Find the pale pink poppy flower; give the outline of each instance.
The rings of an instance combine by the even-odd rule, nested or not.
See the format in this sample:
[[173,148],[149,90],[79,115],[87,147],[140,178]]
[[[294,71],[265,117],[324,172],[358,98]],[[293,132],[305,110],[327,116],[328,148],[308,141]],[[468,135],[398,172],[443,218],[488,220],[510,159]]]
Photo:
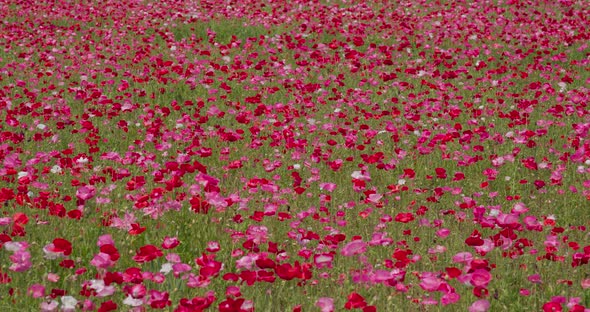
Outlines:
[[421,278],[419,286],[423,289],[430,292],[437,291],[438,291],[439,288],[443,281],[439,278],[433,273],[429,272],[425,272],[425,273]]
[[54,273],[48,273],[46,278],[47,278],[48,281],[53,282],[58,282],[60,278],[59,275],[58,275]]
[[361,240],[357,240],[350,242],[343,247],[341,251],[341,254],[345,256],[351,256],[359,254],[366,252],[367,246],[367,244]]
[[333,298],[325,297],[321,297],[316,301],[315,306],[319,307],[321,312],[333,312],[334,310],[334,300]]
[[56,310],[59,304],[57,301],[53,300],[49,301],[45,301],[40,304],[40,311],[45,312],[51,312]]
[[105,245],[115,245],[115,243],[110,234],[106,234],[101,236],[98,238],[97,244],[99,247]]
[[79,188],[76,192],[76,197],[81,200],[86,201],[90,199],[95,196],[96,192],[96,188],[94,186],[90,185],[86,185]]
[[467,252],[461,252],[452,257],[453,261],[453,262],[460,263],[467,263],[471,262],[472,259],[473,261],[473,257],[471,253]]
[[472,303],[472,305],[468,308],[469,312],[486,312],[490,308],[490,304],[488,300],[484,299],[482,299]]
[[90,262],[90,264],[98,268],[101,268],[105,269],[111,267],[115,262],[111,260],[110,255],[105,253],[101,252],[94,256],[94,257]]

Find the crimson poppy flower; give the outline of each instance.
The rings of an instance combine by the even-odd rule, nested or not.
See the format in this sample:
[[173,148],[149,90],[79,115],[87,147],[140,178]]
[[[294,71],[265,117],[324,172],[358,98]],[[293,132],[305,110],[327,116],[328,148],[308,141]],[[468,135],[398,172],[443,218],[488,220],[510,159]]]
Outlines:
[[133,260],[139,263],[144,263],[149,262],[159,257],[163,256],[163,255],[162,251],[155,246],[153,245],[147,245],[140,247],[140,248],[138,252],[137,252],[135,256],[133,256]]
[[291,280],[300,276],[301,274],[300,268],[296,266],[294,266],[289,263],[285,263],[280,265],[279,265],[274,268],[277,275],[280,278],[284,280]]
[[355,292],[353,292],[348,296],[347,301],[345,304],[345,309],[349,310],[352,309],[363,308],[368,305],[367,304],[364,297],[359,294]]
[[56,254],[66,256],[70,255],[72,251],[72,247],[71,243],[67,240],[62,238],[57,238],[53,240],[53,242],[45,247],[44,250],[47,253]]
[[404,223],[408,223],[414,220],[415,220],[415,218],[413,214],[409,212],[407,213],[398,213],[394,219],[397,222]]

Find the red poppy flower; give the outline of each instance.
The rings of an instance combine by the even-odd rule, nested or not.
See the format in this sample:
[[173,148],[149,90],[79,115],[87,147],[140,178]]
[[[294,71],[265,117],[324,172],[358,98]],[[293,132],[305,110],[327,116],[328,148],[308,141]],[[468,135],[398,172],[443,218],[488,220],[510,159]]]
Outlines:
[[99,306],[98,312],[104,312],[113,311],[117,310],[117,304],[111,300],[104,302]]
[[409,212],[407,213],[398,213],[395,218],[396,223],[397,222],[404,223],[408,223],[414,220],[415,218],[413,214]]
[[348,300],[345,304],[345,309],[352,309],[363,308],[367,306],[367,304],[364,297],[363,297],[359,294],[355,292],[353,292],[348,296]]
[[132,225],[131,223],[131,228],[128,232],[129,234],[134,235],[138,235],[142,233],[146,230],[146,227],[141,227],[139,223],[133,223]]
[[162,251],[155,246],[153,245],[146,245],[142,247],[141,247],[139,251],[137,253],[133,258],[136,262],[141,263],[149,262],[159,257],[163,256],[163,255]]
[[285,263],[275,267],[275,271],[277,275],[280,278],[284,280],[291,280],[295,278],[300,276],[301,273],[299,268],[290,264],[291,263]]
[[109,255],[111,261],[117,261],[120,257],[120,255],[117,249],[114,245],[110,244],[105,244],[100,247],[100,252],[104,253]]
[[72,246],[70,242],[69,241],[62,238],[57,238],[53,240],[53,247],[50,251],[57,253],[63,253],[63,255],[67,256],[71,254],[72,250]]

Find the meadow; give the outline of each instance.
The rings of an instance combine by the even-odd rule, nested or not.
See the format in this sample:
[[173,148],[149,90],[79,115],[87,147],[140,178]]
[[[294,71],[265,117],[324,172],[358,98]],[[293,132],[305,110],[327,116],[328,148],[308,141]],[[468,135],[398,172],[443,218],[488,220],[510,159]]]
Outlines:
[[590,5],[586,0],[532,1],[430,1],[275,0],[271,1],[108,0],[0,1],[0,308],[4,311],[324,311],[590,311]]

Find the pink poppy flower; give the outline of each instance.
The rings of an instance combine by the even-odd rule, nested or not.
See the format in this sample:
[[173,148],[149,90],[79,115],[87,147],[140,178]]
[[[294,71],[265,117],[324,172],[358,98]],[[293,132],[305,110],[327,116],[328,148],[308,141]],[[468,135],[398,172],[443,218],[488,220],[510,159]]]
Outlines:
[[365,253],[367,249],[367,244],[361,240],[355,240],[351,242],[350,242],[344,246],[341,250],[341,254],[345,256],[351,256],[359,254]]
[[94,197],[96,193],[96,189],[94,186],[90,185],[86,185],[79,188],[76,192],[76,197],[82,201],[86,201]]
[[482,299],[472,303],[472,305],[468,308],[469,312],[486,312],[490,308],[490,304],[488,300],[484,299]]
[[334,310],[334,299],[326,297],[320,297],[316,302],[315,306],[319,307],[321,312],[333,312]]

